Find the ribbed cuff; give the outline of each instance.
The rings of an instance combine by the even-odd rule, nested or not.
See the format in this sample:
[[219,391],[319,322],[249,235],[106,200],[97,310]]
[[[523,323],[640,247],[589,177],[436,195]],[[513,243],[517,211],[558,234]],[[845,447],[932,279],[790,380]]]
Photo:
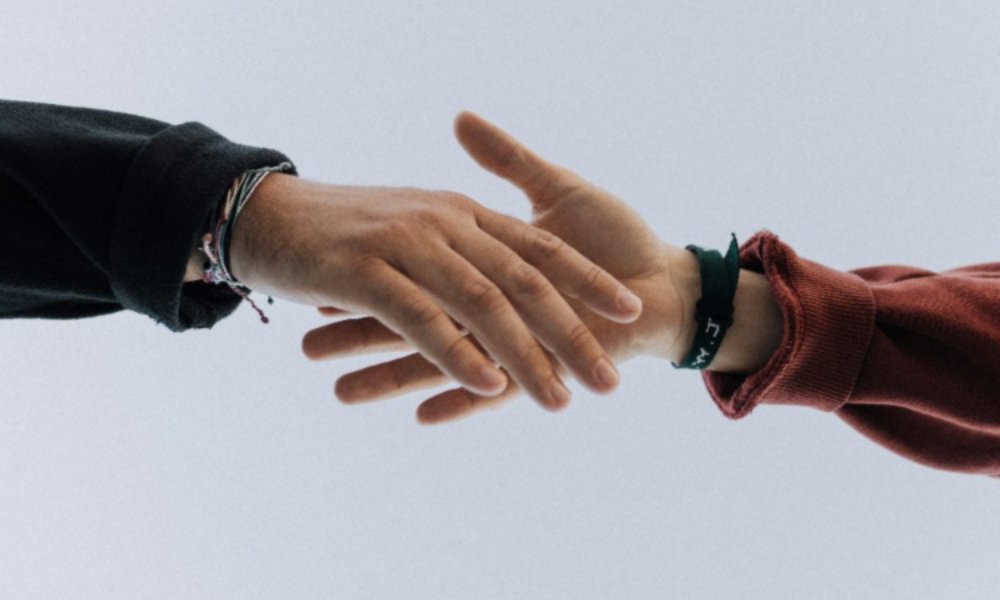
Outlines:
[[746,241],[740,251],[741,267],[763,273],[771,285],[784,317],[784,334],[779,348],[764,366],[754,374],[742,375],[705,371],[702,376],[710,395],[725,415],[733,419],[745,417],[760,403],[803,405],[826,411],[836,410],[848,401],[860,372],[875,323],[875,301],[867,283],[856,275],[839,271],[799,257],[775,235],[762,230]]
[[236,309],[242,299],[229,289],[200,282],[183,283],[184,273],[194,245],[211,213],[235,178],[249,169],[278,164],[290,160],[281,152],[235,144],[200,123],[186,123],[166,129],[154,136],[141,151],[130,169],[119,204],[111,246],[110,273],[114,295],[125,308],[146,314],[174,331],[210,327]]

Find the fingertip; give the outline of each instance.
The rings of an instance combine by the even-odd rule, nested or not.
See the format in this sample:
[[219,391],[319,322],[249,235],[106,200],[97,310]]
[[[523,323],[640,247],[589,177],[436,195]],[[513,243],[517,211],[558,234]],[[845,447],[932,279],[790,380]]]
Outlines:
[[620,287],[617,293],[613,305],[609,307],[607,304],[598,305],[588,304],[592,310],[605,318],[614,322],[624,324],[633,323],[641,317],[643,309],[643,304],[641,299],[636,295],[625,287]]
[[305,357],[311,361],[318,361],[321,357],[312,349],[311,335],[311,331],[305,334],[302,339],[300,344],[300,348]]
[[620,374],[608,358],[601,358],[596,363],[593,374],[600,387],[597,389],[602,393],[607,393],[615,389],[620,383]]
[[643,307],[643,303],[640,297],[624,286],[618,289],[616,301],[617,307],[624,313],[632,316],[632,321],[641,314]]
[[457,126],[464,121],[475,116],[473,112],[467,109],[461,109],[457,114],[454,120],[454,124]]
[[470,110],[462,109],[456,116],[453,122],[453,127],[456,137],[461,141],[467,128],[481,118]]
[[359,399],[356,386],[352,386],[349,379],[342,377],[336,380],[334,387],[334,394],[338,401],[348,405],[357,403]]
[[430,426],[438,424],[442,422],[437,416],[436,412],[432,409],[427,407],[427,402],[418,406],[416,413],[416,419],[419,425]]
[[558,412],[563,410],[568,406],[571,401],[572,395],[568,388],[562,382],[559,378],[554,378],[550,384],[548,396],[542,404],[545,408],[553,412]]
[[508,384],[508,379],[504,372],[492,365],[483,365],[480,370],[478,385],[472,386],[474,389],[467,388],[470,392],[489,397],[494,397],[502,393],[506,388]]
[[486,120],[477,113],[469,109],[463,109],[456,115],[455,122],[457,124],[462,123],[483,122]]
[[453,396],[440,396],[424,401],[418,408],[416,414],[418,423],[422,425],[436,425],[456,420],[468,414],[471,404]]

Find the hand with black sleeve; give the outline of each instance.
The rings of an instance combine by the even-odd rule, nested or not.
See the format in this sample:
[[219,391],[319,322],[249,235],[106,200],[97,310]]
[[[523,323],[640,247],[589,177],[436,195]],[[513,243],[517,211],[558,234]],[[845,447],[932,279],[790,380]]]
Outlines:
[[[559,409],[569,401],[569,392],[544,353],[551,350],[595,391],[606,392],[618,385],[618,375],[611,360],[563,296],[573,297],[602,318],[624,323],[637,319],[642,309],[637,297],[606,272],[551,233],[489,210],[458,193],[401,188],[336,186],[300,179],[291,166],[288,173],[273,173],[264,178],[231,228],[229,265],[236,281],[252,289],[312,305],[332,304],[375,314],[469,390],[488,395],[501,393],[511,377],[546,408]],[[146,118],[100,110],[8,101],[0,102],[0,191],[3,198],[0,287],[0,317],[76,318],[127,309],[146,314],[173,330],[210,326],[234,309],[241,297],[225,286],[198,281],[190,266],[197,265],[198,242],[211,227],[220,202],[233,181],[249,171],[289,161],[281,152],[234,144],[198,122],[173,126]],[[463,334],[474,331],[480,347]]]

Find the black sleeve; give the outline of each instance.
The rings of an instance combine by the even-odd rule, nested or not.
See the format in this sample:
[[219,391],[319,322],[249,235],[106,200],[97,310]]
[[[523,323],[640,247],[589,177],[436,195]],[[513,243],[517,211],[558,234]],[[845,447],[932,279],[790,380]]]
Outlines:
[[100,110],[0,100],[0,318],[30,317],[65,318],[89,317],[126,309],[144,313],[173,331],[210,327],[236,309],[241,298],[226,286],[183,281],[187,263],[199,235],[208,230],[211,214],[233,180],[248,169],[274,165],[290,160],[280,152],[235,144],[198,122],[173,126],[147,118]]

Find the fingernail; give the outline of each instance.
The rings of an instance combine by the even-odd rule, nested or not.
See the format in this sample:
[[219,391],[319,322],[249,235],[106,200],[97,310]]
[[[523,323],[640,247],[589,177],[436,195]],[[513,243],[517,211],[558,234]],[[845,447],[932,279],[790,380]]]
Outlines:
[[557,379],[553,379],[549,389],[550,393],[550,400],[548,406],[552,409],[560,409],[566,406],[571,401],[571,392]]
[[506,376],[495,367],[483,366],[480,371],[481,380],[484,387],[494,393],[498,393],[506,387],[507,381]]
[[618,385],[620,378],[618,373],[614,366],[606,358],[601,358],[597,363],[595,369],[595,374],[598,381],[603,385],[610,388]]
[[642,307],[642,302],[640,298],[626,288],[623,287],[619,289],[617,296],[617,302],[619,307],[630,313],[636,313],[641,311]]

